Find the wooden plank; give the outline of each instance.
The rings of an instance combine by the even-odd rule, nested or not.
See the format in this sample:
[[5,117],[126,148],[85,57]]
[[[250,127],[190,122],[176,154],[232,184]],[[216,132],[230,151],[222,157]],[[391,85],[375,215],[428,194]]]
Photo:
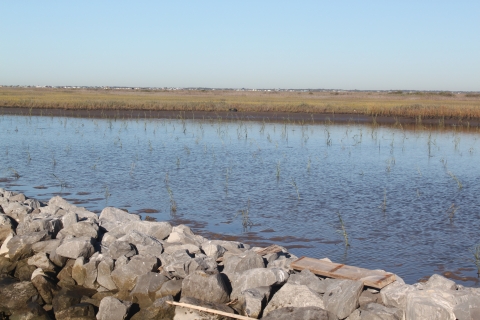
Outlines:
[[394,274],[382,271],[365,269],[353,266],[350,266],[307,257],[302,257],[291,263],[290,269],[301,270],[307,269],[316,274],[327,277],[342,279],[358,280],[363,281],[364,285],[375,288],[380,289],[395,281],[396,279]]
[[250,320],[255,318],[248,317],[244,316],[225,312],[213,309],[198,306],[190,304],[183,303],[172,301],[165,301],[169,304],[187,308],[198,310],[204,312],[216,314],[228,317],[235,319],[246,320]]
[[262,256],[273,253],[283,252],[283,248],[279,246],[274,244],[275,245],[271,245],[256,252],[258,254]]

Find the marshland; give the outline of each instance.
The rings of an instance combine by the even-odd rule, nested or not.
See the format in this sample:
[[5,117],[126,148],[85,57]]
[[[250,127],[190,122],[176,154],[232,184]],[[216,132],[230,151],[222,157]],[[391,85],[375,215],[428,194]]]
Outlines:
[[3,112],[0,116],[0,186],[46,201],[57,194],[76,204],[97,212],[106,206],[124,208],[145,218],[184,223],[211,239],[239,239],[251,244],[266,245],[274,243],[282,245],[298,256],[327,257],[337,262],[373,269],[381,268],[398,274],[410,284],[434,273],[441,273],[465,285],[478,286],[476,249],[480,224],[480,174],[477,167],[480,162],[479,127],[470,124],[425,126],[417,121],[411,126],[398,122],[388,126],[375,122],[361,123],[352,120],[339,125],[328,118],[322,121],[311,119],[243,120],[240,110],[235,121],[215,114],[188,120],[181,112],[167,119],[144,116],[82,117],[30,115],[13,115]]

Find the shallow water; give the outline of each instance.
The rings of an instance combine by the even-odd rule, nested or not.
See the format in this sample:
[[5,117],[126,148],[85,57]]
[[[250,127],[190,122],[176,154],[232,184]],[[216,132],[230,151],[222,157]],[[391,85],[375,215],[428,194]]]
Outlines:
[[[31,197],[46,201],[56,194],[98,213],[105,205],[126,208],[131,212],[189,225],[196,231],[213,238],[239,239],[251,244],[265,245],[276,243],[288,247],[293,254],[320,258],[327,257],[336,262],[398,273],[408,284],[435,273],[442,273],[467,286],[478,286],[477,276],[471,248],[479,241],[480,207],[479,134],[454,131],[404,130],[399,128],[358,125],[345,125],[237,122],[195,120],[137,119],[129,120],[10,116],[0,116],[0,187],[22,192]],[[343,219],[350,246],[345,247],[339,216]],[[178,208],[172,213],[169,191]],[[245,214],[248,209],[248,220],[242,220],[241,210]],[[242,221],[250,224],[245,229]]]

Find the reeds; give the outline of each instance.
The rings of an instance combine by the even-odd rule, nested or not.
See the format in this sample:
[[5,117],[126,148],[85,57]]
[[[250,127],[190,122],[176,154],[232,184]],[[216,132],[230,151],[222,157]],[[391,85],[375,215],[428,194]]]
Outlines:
[[241,216],[242,221],[242,225],[245,232],[249,227],[250,227],[254,225],[249,216],[250,212],[250,199],[248,199],[247,203],[247,207],[244,209],[239,210],[234,217]]
[[450,171],[446,172],[455,180],[458,186],[458,189],[462,189],[463,187],[463,185],[459,179]]
[[340,211],[337,211],[337,215],[339,220],[340,228],[340,229],[336,231],[343,236],[344,240],[345,247],[349,247],[350,246],[349,241],[348,234],[342,217]]
[[177,210],[177,204],[174,198],[173,193],[173,192],[170,187],[169,182],[169,177],[168,172],[167,172],[164,180],[166,189],[168,193],[170,201],[170,208],[172,215],[175,215]]

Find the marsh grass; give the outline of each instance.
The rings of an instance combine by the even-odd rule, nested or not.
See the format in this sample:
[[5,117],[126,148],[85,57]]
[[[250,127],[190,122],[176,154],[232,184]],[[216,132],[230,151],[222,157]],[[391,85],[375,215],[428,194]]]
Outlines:
[[340,211],[337,211],[337,216],[339,220],[340,227],[341,228],[337,230],[337,233],[341,234],[344,240],[344,243],[346,248],[350,246],[348,235],[343,219],[341,215]]
[[167,171],[165,178],[164,183],[165,181],[165,186],[167,190],[169,196],[170,202],[170,209],[173,216],[175,216],[177,211],[177,204],[174,198],[173,193],[173,192],[170,187],[169,182],[169,176]]
[[248,199],[247,203],[247,207],[244,209],[239,210],[234,217],[235,218],[239,216],[241,216],[243,229],[244,231],[249,230],[247,229],[251,227],[255,224],[250,220],[249,214],[250,216],[250,199]]
[[474,259],[471,259],[472,263],[473,261],[474,263],[477,268],[477,274],[480,278],[480,244],[476,244],[472,249],[471,247],[471,251],[473,255]]
[[18,107],[27,108],[30,113],[37,108],[46,109],[87,110],[139,110],[150,111],[156,110],[175,111],[227,111],[231,109],[236,109],[240,112],[292,112],[346,114],[362,114],[377,117],[384,116],[417,118],[417,124],[421,124],[423,119],[435,118],[442,119],[480,119],[480,94],[444,94],[429,92],[422,94],[390,94],[383,92],[373,94],[364,92],[347,92],[337,95],[333,95],[329,92],[250,92],[230,90],[209,90],[205,91],[195,90],[154,90],[150,91],[134,90],[74,89],[34,88],[22,88],[0,87],[0,107]]
[[455,180],[458,186],[458,189],[462,189],[463,187],[463,185],[459,179],[450,171],[446,172]]

